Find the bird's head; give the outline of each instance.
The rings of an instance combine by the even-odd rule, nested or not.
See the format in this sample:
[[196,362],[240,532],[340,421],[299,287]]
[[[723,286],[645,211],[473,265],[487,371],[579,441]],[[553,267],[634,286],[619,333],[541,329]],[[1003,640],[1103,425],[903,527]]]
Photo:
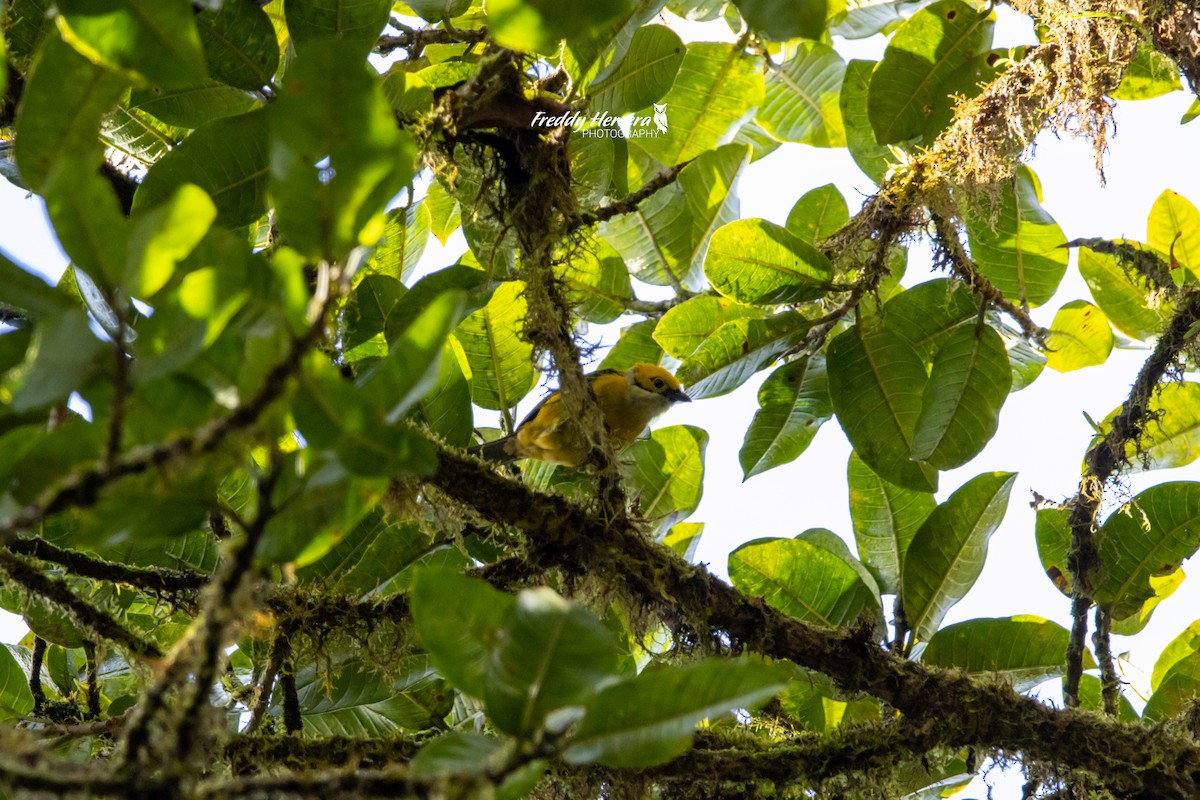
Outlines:
[[690,402],[691,398],[684,392],[679,381],[668,371],[657,365],[646,363],[639,363],[630,368],[627,375],[630,386],[664,399],[669,403],[682,402]]

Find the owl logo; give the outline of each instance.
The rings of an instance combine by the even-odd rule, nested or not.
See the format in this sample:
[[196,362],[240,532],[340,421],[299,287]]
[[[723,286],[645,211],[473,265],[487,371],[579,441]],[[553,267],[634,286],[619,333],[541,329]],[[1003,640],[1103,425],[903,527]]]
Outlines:
[[654,110],[653,121],[657,127],[660,133],[667,133],[668,129],[668,124],[666,112],[666,104],[659,104],[655,103]]

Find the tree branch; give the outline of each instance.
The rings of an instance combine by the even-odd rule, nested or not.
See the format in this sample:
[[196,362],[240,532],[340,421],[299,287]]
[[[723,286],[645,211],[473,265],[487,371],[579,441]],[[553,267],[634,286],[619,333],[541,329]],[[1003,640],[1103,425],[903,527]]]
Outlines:
[[681,171],[695,159],[689,159],[659,173],[638,189],[616,202],[584,212],[571,228],[586,227],[635,211],[640,204],[677,180]]

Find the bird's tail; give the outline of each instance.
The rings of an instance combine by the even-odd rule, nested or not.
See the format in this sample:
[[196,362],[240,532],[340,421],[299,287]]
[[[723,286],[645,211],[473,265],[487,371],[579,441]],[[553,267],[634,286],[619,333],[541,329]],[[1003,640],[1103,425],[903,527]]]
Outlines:
[[484,460],[496,463],[506,463],[516,460],[516,455],[513,451],[514,437],[510,435],[505,437],[468,448],[469,453]]

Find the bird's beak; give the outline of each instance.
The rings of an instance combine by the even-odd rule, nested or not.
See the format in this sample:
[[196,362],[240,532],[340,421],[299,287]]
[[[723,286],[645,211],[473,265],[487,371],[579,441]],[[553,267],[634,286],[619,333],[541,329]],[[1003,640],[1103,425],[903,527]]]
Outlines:
[[693,400],[681,389],[667,391],[666,396],[673,402],[690,402]]

